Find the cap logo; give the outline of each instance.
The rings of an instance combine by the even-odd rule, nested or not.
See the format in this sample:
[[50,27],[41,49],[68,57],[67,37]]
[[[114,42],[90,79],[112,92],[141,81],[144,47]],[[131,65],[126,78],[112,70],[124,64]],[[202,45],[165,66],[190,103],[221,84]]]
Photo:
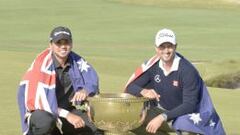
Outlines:
[[54,36],[60,35],[58,34],[64,34],[69,35],[71,34],[65,31],[58,31],[60,32],[56,32],[55,31]]
[[158,36],[161,37],[171,37],[172,38],[174,36],[168,33],[162,33]]

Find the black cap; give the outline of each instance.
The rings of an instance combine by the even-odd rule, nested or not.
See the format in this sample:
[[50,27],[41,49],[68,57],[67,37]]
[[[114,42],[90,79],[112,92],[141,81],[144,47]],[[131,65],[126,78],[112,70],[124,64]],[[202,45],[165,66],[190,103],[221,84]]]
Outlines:
[[54,42],[55,43],[62,39],[64,39],[68,41],[68,42],[72,42],[72,35],[70,29],[66,27],[60,26],[55,28],[54,28],[51,33],[50,36],[50,42]]

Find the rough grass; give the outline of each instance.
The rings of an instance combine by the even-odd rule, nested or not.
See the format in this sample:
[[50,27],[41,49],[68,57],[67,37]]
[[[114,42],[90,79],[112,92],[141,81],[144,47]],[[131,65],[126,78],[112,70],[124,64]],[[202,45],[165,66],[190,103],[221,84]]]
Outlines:
[[223,88],[234,89],[240,88],[240,72],[238,72],[240,71],[228,74],[223,74],[215,77],[208,80],[206,80],[206,83],[208,86],[215,87]]

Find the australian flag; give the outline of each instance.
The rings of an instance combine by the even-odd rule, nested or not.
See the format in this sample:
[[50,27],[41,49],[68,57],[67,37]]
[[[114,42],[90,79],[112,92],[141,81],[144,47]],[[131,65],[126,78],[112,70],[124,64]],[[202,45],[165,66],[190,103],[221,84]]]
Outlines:
[[[56,76],[55,69],[52,58],[52,52],[49,48],[40,53],[35,59],[28,70],[23,77],[18,90],[18,103],[20,111],[22,128],[23,134],[26,135],[28,132],[29,117],[32,111],[39,109],[44,110],[53,114],[54,115],[58,115],[58,108],[55,89],[56,81]],[[69,55],[71,61],[71,65],[69,71],[69,75],[72,82],[73,87],[74,91],[77,91],[83,89],[87,90],[88,94],[91,95],[98,93],[98,78],[97,74],[93,68],[80,56],[73,52],[72,51]]]
[[179,117],[174,121],[173,122],[173,128],[177,131],[188,131],[197,133],[205,135],[224,135],[226,134],[224,130],[223,126],[219,117],[213,105],[211,100],[206,86],[205,86],[203,82],[202,81],[201,95],[201,99],[199,104],[198,109],[195,113],[184,115]]

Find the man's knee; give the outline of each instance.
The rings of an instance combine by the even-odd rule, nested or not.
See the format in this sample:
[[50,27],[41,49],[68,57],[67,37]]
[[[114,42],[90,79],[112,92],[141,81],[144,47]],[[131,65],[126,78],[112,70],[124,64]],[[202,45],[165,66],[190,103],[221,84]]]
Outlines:
[[56,125],[56,118],[50,113],[45,111],[39,110],[35,110],[32,114],[30,120],[30,130],[31,134],[36,135],[42,135],[50,133],[55,127]]
[[97,130],[96,126],[92,123],[89,117],[86,112],[83,112],[79,110],[74,110],[71,112],[81,117],[85,123],[85,130],[93,132],[96,132]]
[[202,135],[200,134],[191,132],[183,131],[177,131],[177,135]]

